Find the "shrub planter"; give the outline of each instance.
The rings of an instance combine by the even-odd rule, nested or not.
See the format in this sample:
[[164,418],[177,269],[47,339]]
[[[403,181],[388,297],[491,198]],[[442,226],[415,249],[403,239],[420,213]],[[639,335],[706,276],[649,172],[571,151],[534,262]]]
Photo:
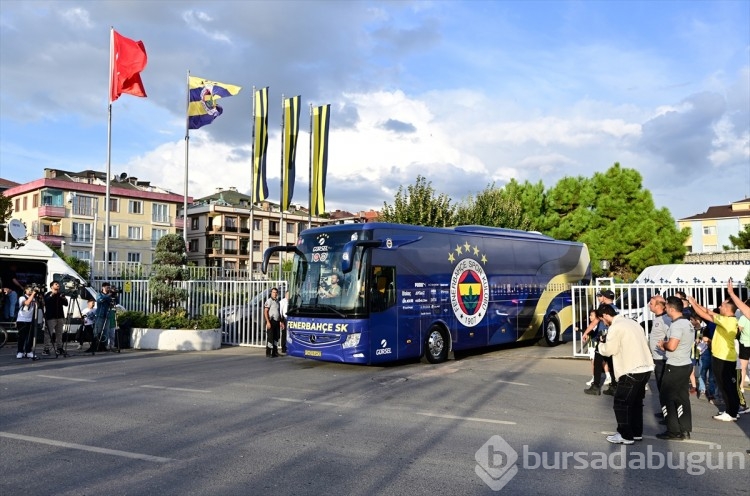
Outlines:
[[163,329],[141,328],[133,328],[131,331],[131,348],[138,349],[180,351],[200,351],[215,350],[221,348],[221,340],[222,334],[220,328],[216,329],[193,330],[191,329]]

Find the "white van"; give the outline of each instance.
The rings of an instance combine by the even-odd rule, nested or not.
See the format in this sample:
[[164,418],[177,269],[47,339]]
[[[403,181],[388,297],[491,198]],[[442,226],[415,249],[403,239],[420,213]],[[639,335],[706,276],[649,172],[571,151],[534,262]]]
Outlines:
[[[39,240],[28,240],[24,244],[9,248],[0,248],[0,277],[11,270],[15,272],[18,280],[23,285],[36,285],[48,292],[51,282],[56,281],[61,284],[61,291],[68,296],[71,325],[66,331],[75,332],[80,324],[81,310],[86,308],[86,300],[91,299],[96,299],[97,293],[87,285],[83,277],[72,268],[50,248]],[[8,281],[1,281],[4,285]]]

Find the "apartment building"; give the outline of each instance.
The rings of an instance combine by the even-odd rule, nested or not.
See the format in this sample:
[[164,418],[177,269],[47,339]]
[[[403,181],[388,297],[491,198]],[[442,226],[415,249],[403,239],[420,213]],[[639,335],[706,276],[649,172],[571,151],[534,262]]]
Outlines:
[[729,235],[737,236],[739,232],[745,229],[746,225],[750,224],[750,197],[746,199],[730,203],[729,205],[711,206],[705,212],[677,220],[679,228],[690,227],[691,235],[685,243],[690,253],[707,253],[724,251],[722,247],[731,245]]
[[[332,222],[328,217],[308,216],[309,211],[299,206],[293,205],[290,211],[281,213],[278,204],[268,201],[256,204],[251,213],[251,197],[241,193],[234,186],[227,189],[218,188],[214,194],[196,200],[188,206],[187,225],[188,261],[200,266],[221,268],[230,273],[244,273],[250,269],[255,276],[261,272],[262,258],[266,248],[281,245],[294,245],[300,232],[308,227],[308,221],[313,228]],[[279,256],[269,262],[268,273],[278,272]]]
[[[183,225],[182,219],[176,217],[178,208],[182,206],[184,197],[122,173],[110,181],[110,189],[108,239],[108,253],[104,253],[104,235],[106,219],[106,194],[107,178],[105,173],[89,170],[74,172],[52,169],[44,169],[44,178],[7,188],[2,194],[12,199],[12,217],[26,223],[28,236],[60,249],[66,254],[101,265],[106,260],[111,266],[123,262],[150,264],[153,258],[154,249],[159,239],[166,234],[182,233]],[[102,273],[102,268],[94,265],[95,273]]]

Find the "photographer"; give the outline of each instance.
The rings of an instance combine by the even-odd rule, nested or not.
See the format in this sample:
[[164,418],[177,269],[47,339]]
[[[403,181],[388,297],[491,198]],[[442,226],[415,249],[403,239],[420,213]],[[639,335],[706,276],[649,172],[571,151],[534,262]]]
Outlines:
[[116,302],[114,301],[115,294],[112,293],[110,283],[104,282],[100,293],[97,298],[95,323],[94,330],[94,340],[91,347],[85,352],[92,352],[97,351],[95,348],[97,342],[105,342],[107,350],[114,351],[114,335],[115,329],[110,323],[110,313],[113,309]]
[[50,290],[44,297],[44,312],[47,325],[47,331],[44,335],[44,344],[43,355],[50,355],[50,344],[53,333],[55,336],[55,341],[58,354],[63,354],[63,336],[66,313],[66,308],[68,305],[68,300],[60,291],[60,285],[58,281],[53,281],[50,286]]
[[32,351],[32,340],[31,331],[33,327],[33,322],[36,312],[36,302],[37,292],[29,286],[25,288],[24,293],[19,300],[19,310],[17,318],[18,337],[17,346],[17,359],[28,358],[34,358],[34,354]]

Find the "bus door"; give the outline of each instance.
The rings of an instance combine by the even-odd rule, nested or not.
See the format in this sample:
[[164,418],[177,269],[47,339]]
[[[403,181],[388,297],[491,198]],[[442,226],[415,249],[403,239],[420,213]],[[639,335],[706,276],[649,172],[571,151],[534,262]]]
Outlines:
[[369,283],[370,329],[369,335],[370,339],[369,345],[370,363],[392,361],[398,358],[399,341],[398,336],[398,309],[395,282],[395,267],[373,266]]

